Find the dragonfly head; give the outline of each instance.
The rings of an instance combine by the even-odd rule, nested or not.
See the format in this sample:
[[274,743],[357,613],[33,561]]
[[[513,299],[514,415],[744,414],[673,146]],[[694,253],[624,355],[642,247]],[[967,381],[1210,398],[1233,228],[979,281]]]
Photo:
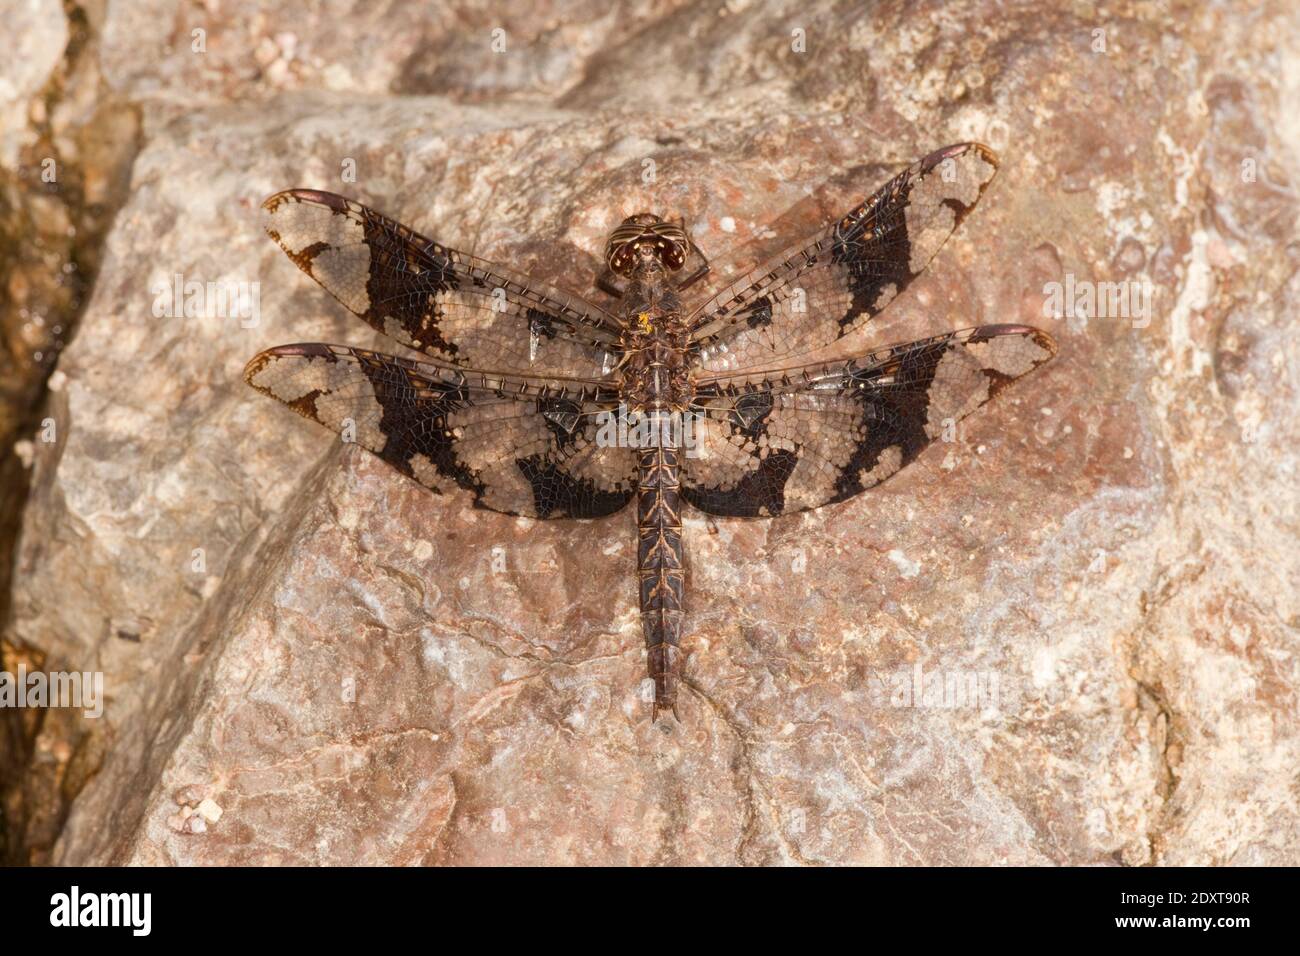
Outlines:
[[640,265],[654,267],[655,263],[671,272],[676,272],[684,266],[690,247],[683,225],[677,222],[666,222],[661,217],[648,213],[641,213],[627,218],[612,232],[606,245],[605,255],[606,263],[611,271],[619,275],[629,275]]

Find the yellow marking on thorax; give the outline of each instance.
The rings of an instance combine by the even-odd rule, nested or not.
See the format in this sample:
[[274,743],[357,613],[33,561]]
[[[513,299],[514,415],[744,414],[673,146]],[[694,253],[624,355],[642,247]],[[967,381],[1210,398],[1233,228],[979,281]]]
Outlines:
[[653,327],[650,321],[650,314],[647,312],[641,312],[637,317],[639,331],[645,334],[649,334],[653,331]]

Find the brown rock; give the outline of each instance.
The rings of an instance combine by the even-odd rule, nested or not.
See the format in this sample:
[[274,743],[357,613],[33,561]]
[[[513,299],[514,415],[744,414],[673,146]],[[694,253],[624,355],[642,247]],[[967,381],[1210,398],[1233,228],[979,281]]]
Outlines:
[[[58,363],[67,383],[48,400],[61,440],[37,447],[7,641],[57,665],[105,671],[106,716],[82,735],[97,742],[51,857],[59,863],[1296,863],[1298,507],[1296,156],[1296,14],[1283,2],[1169,14],[1125,3],[1096,23],[1056,10],[996,10],[974,0],[932,8],[824,4],[642,5],[638,17],[506,24],[524,42],[492,55],[490,14],[395,27],[362,4],[338,23],[247,18],[223,6],[202,61],[184,53],[191,25],[143,3],[113,6],[103,27],[104,74],[146,115],[145,139],[79,334]],[[429,493],[242,386],[242,363],[266,345],[313,339],[371,346],[376,338],[289,265],[257,228],[258,200],[294,184],[347,192],[446,242],[588,294],[605,232],[642,206],[685,216],[714,265],[713,286],[843,209],[913,157],[965,138],[987,140],[1002,153],[1002,172],[979,207],[868,345],[988,322],[1033,321],[1058,336],[1058,360],[881,488],[835,508],[764,522],[687,519],[689,679],[680,724],[650,724],[634,592],[631,517],[575,525],[502,518]],[[153,318],[153,287],[174,275],[260,282],[260,318]],[[1149,315],[1044,318],[1048,283],[1126,281],[1152,293]],[[179,793],[221,807],[219,821],[178,810]],[[130,56],[137,27],[172,53]]]

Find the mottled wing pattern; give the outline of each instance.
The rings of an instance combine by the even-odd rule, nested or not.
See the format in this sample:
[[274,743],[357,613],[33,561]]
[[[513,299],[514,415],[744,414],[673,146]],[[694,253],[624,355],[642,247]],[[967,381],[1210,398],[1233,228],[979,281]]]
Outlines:
[[998,168],[995,153],[980,144],[968,143],[943,148],[914,164],[829,227],[753,270],[697,309],[692,317],[692,341],[698,350],[697,366],[706,371],[720,372],[767,367],[825,347],[861,327],[883,310],[926,266],[983,193]]
[[786,514],[841,501],[885,480],[914,460],[934,439],[988,401],[1004,387],[1049,360],[1056,352],[1055,342],[1045,333],[1026,326],[1001,325],[970,329],[879,350],[861,358],[766,374],[721,376],[699,380],[694,411],[701,413],[700,457],[682,457],[681,496],[692,505],[709,514],[750,517]]
[[248,383],[305,416],[345,435],[438,494],[460,487],[472,494],[475,504],[495,511],[537,518],[595,518],[615,513],[630,501],[636,488],[636,462],[630,449],[596,446],[597,413],[617,407],[617,392],[597,384],[568,384],[447,368],[349,347],[314,343],[275,347],[254,357],[244,372]]
[[466,367],[523,374],[591,378],[604,374],[617,360],[616,350],[620,326],[616,319],[597,306],[501,267],[439,244],[362,205],[332,193],[295,188],[275,194],[264,202],[267,232],[284,250],[291,260],[355,314],[390,338],[440,361]]

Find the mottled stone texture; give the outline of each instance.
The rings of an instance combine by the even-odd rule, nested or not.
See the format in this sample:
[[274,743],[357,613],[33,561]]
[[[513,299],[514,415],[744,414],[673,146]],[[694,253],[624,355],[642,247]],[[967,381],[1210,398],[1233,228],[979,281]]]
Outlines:
[[[83,324],[58,364],[67,379],[47,400],[59,441],[37,446],[6,644],[51,666],[104,670],[110,699],[103,720],[50,719],[34,739],[15,843],[31,859],[68,863],[952,863],[1293,864],[1297,861],[1300,368],[1296,177],[1300,177],[1300,16],[1291,3],[1114,4],[1097,20],[1081,5],[714,2],[536,7],[506,19],[479,6],[364,5],[312,14],[248,2],[203,9],[133,1],[108,7],[97,52],[106,82],[144,117],[143,141]],[[296,184],[349,193],[443,240],[588,294],[604,232],[641,207],[684,216],[715,267],[711,288],[850,205],[895,170],[938,145],[979,138],[1001,152],[1003,169],[974,214],[863,347],[980,323],[1024,321],[1051,329],[1060,357],[879,490],[813,514],[756,522],[687,518],[689,674],[680,723],[649,723],[635,601],[633,516],[574,525],[503,518],[432,495],[242,385],[242,364],[263,346],[308,339],[374,345],[378,339],[296,271],[257,229],[259,199]],[[178,272],[199,280],[261,281],[260,323],[220,317],[154,318],[152,286]],[[1073,280],[1149,283],[1150,319],[1044,319],[1045,284]],[[918,667],[922,676],[974,680],[987,696],[953,708],[907,698]],[[206,27],[207,53],[189,52],[198,27]]]
[[[11,572],[30,481],[34,439],[48,433],[44,398],[46,387],[57,390],[63,378],[52,374],[60,351],[72,337],[98,273],[106,234],[117,208],[125,201],[139,125],[136,104],[107,87],[100,72],[98,28],[103,18],[105,0],[63,4],[55,0],[21,0],[0,5],[0,248],[0,622],[10,622]],[[71,761],[69,740],[78,735],[69,712],[0,711],[0,862],[30,858],[24,847],[50,845],[61,827],[67,800],[50,792],[76,793],[84,779],[77,768],[93,766],[94,759]],[[41,643],[10,644],[11,627],[0,623],[0,669],[40,668],[44,654]],[[41,747],[57,744],[57,758],[33,750],[41,726]]]

